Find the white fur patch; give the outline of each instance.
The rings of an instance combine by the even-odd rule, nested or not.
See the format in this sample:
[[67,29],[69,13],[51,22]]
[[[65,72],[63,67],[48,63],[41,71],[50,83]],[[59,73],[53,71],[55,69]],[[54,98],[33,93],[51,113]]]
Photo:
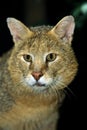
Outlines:
[[41,84],[42,86],[45,85],[46,86],[52,83],[52,79],[50,78],[45,78],[43,75],[37,82],[32,75],[29,75],[29,76],[25,78],[25,81],[28,85],[33,86],[36,84]]
[[25,78],[26,83],[30,85],[31,86],[35,84],[36,82],[36,81],[32,75],[30,76]]
[[43,76],[39,79],[38,83],[47,85],[51,84],[52,80],[51,78],[46,78]]

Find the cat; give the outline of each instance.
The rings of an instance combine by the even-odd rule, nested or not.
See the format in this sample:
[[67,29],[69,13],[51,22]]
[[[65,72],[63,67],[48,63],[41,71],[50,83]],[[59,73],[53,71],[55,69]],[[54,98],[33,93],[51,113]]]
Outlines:
[[45,25],[32,27],[29,28],[20,21],[14,18],[10,17],[7,18],[7,25],[12,37],[14,44],[12,48],[1,57],[0,62],[0,130],[56,130],[57,123],[60,116],[58,111],[60,106],[61,106],[65,97],[64,88],[68,87],[68,85],[72,82],[76,75],[78,70],[78,63],[74,51],[72,47],[72,41],[74,32],[75,24],[74,16],[70,15],[63,18],[54,26]]

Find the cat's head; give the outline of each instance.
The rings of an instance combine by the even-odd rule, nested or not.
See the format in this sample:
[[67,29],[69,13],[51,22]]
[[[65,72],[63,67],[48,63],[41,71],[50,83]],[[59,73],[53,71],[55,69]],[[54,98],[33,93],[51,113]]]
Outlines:
[[51,26],[41,26],[28,28],[22,23],[18,20],[14,18],[8,18],[7,20],[7,24],[10,30],[14,42],[14,46],[9,62],[9,70],[11,74],[13,82],[17,85],[26,87],[28,91],[28,89],[34,90],[38,92],[49,90],[57,91],[60,89],[67,87],[67,85],[71,83],[71,82],[75,76],[77,71],[77,62],[72,47],[71,48],[72,37],[74,30],[75,24],[73,16],[66,16],[53,27]]

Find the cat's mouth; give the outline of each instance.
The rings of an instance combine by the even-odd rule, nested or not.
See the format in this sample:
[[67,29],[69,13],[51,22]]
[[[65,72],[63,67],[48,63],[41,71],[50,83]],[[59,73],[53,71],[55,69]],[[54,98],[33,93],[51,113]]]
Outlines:
[[29,76],[31,77],[27,77],[26,76],[25,81],[27,84],[28,85],[33,88],[38,89],[42,89],[40,90],[48,88],[49,86],[52,82],[52,78],[44,79],[46,78],[42,77],[38,80],[36,80],[32,77],[34,76]]
[[45,87],[45,84],[44,84],[37,82],[32,86],[43,87]]

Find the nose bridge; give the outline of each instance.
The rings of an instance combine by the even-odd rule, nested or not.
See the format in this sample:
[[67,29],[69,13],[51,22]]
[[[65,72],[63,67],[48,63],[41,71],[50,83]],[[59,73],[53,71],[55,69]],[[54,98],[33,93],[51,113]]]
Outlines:
[[44,69],[45,64],[41,58],[39,57],[37,57],[34,62],[34,70],[32,71],[38,72],[42,71],[43,67]]
[[32,72],[42,72],[43,73],[45,71],[46,67],[46,63],[44,61],[44,57],[39,54],[40,55],[35,54],[37,55],[34,57],[33,63],[32,61],[31,68]]

